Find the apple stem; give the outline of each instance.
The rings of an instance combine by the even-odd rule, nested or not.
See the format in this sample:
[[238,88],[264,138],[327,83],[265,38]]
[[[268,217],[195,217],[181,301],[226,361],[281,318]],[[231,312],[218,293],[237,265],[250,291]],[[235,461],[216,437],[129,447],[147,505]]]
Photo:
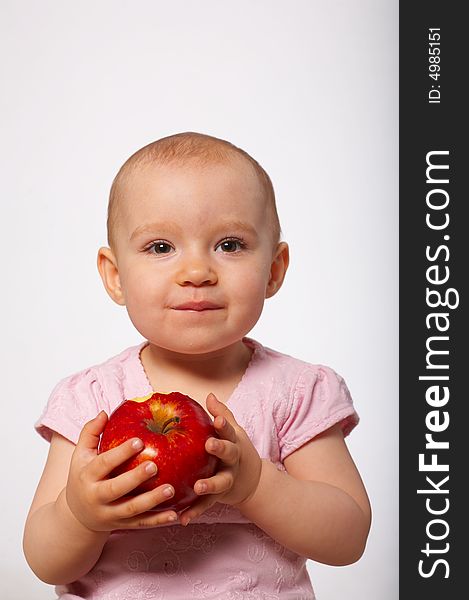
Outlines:
[[163,434],[166,433],[166,430],[168,426],[172,423],[176,423],[176,424],[180,422],[180,418],[176,416],[169,419],[163,424],[162,428],[162,432]]

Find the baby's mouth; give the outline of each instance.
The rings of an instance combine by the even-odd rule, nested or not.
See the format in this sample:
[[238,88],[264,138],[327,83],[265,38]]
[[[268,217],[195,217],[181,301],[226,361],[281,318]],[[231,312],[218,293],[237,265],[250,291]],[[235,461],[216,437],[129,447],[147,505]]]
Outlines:
[[176,310],[180,310],[197,311],[197,312],[209,310],[217,310],[223,308],[223,307],[212,302],[208,301],[191,301],[172,307]]

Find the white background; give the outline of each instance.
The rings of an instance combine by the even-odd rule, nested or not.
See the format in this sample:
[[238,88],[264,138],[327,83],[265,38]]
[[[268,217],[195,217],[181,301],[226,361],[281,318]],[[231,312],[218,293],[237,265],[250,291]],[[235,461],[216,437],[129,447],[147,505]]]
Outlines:
[[[264,344],[307,361],[328,364],[346,378],[362,421],[347,441],[372,499],[374,518],[366,554],[356,565],[338,568],[308,563],[318,599],[394,600],[397,596],[397,463],[398,459],[397,284],[397,118],[398,2],[386,0],[316,0],[147,1],[103,0],[21,2],[1,0],[1,80],[5,86],[0,99],[2,187],[1,216],[3,377],[2,422],[2,517],[0,595],[3,600],[55,598],[52,588],[39,582],[26,565],[21,548],[22,527],[47,453],[47,445],[32,428],[57,380],[103,360],[140,341],[123,308],[113,304],[104,291],[95,265],[97,248],[104,244],[108,188],[118,167],[136,149],[160,137],[185,130],[204,132],[233,141],[254,156],[267,169],[275,186],[284,238],[291,245],[291,265],[282,291],[267,302],[262,318],[250,335]],[[286,507],[285,519],[295,518]]]

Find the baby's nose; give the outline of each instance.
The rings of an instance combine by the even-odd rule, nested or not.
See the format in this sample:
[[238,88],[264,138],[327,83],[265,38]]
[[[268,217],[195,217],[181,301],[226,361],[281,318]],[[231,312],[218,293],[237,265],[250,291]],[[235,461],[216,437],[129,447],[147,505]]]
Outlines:
[[181,285],[193,285],[197,286],[213,284],[217,282],[217,275],[213,267],[208,258],[197,255],[193,255],[184,257],[177,276],[177,282]]

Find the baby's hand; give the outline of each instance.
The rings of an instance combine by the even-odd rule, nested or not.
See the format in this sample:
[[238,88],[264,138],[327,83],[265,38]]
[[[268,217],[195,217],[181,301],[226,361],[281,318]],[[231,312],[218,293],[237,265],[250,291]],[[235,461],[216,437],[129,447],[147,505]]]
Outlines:
[[214,417],[214,426],[220,438],[209,438],[206,443],[207,452],[216,456],[220,459],[220,467],[217,473],[211,478],[198,480],[194,487],[195,492],[204,497],[200,498],[180,515],[180,521],[182,525],[187,525],[189,521],[199,516],[215,503],[220,502],[232,505],[240,504],[252,496],[257,488],[261,472],[261,458],[243,428],[238,425],[232,413],[225,404],[218,401],[214,394],[209,394],[207,398],[207,408]]
[[[147,528],[177,520],[175,511],[147,512],[166,500],[174,494],[172,487],[166,484],[155,489],[130,498],[124,497],[142,483],[156,474],[156,466],[151,462],[145,462],[132,470],[115,477],[108,479],[109,474],[118,466],[142,450],[144,446],[142,441],[136,438],[129,440],[117,447],[98,455],[97,450],[100,436],[107,422],[107,415],[102,411],[96,418],[88,422],[83,429],[72,457],[66,489],[67,504],[77,520],[91,531],[111,531],[117,529]],[[169,496],[164,494],[169,487],[171,492]]]

